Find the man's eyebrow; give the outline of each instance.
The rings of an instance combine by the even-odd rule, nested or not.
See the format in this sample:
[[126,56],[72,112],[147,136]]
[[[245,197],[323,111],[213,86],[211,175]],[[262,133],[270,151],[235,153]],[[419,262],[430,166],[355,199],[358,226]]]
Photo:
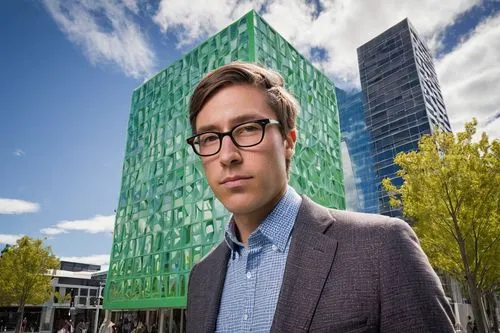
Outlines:
[[217,131],[217,127],[214,125],[206,125],[197,129],[196,132],[198,134],[206,132]]
[[[246,122],[260,119],[265,118],[264,116],[257,114],[245,114],[243,115],[237,116],[230,121],[231,127],[231,128],[239,124]],[[216,131],[214,132],[220,131],[220,129],[217,125],[211,124],[210,125],[200,126],[202,127],[198,128],[196,132],[199,134],[202,133]]]

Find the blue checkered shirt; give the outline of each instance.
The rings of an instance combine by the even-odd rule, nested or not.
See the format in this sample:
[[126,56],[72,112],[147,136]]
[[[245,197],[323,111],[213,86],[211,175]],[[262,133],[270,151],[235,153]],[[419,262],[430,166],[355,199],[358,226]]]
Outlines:
[[270,332],[281,286],[293,228],[302,199],[292,187],[288,186],[287,192],[272,211],[254,232],[249,236],[247,249],[235,236],[234,223],[233,219],[227,224],[225,232],[225,241],[232,251],[227,267],[227,272],[218,315],[216,332]]

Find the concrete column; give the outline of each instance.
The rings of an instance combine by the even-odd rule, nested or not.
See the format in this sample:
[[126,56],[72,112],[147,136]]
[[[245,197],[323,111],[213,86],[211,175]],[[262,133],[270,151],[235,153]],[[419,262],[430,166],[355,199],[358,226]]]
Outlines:
[[55,311],[53,306],[51,302],[48,306],[42,308],[42,310],[39,327],[39,331],[43,331],[50,332],[54,329],[54,313]]
[[167,333],[174,333],[172,332],[173,326],[173,308],[170,308],[169,311],[169,332]]
[[184,313],[185,309],[181,309],[181,313],[180,326],[180,332],[183,333],[184,331]]
[[166,333],[164,332],[165,320],[165,309],[163,308],[162,307],[159,311],[158,329],[158,333]]

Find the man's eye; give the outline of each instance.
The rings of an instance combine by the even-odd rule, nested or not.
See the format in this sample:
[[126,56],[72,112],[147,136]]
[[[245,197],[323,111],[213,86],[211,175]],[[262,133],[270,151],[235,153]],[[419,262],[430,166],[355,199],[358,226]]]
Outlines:
[[214,135],[210,135],[206,136],[202,136],[200,139],[200,143],[203,144],[207,144],[212,143],[218,140],[218,136]]
[[245,125],[238,128],[238,132],[243,133],[250,133],[255,132],[260,130],[260,126],[259,126],[255,124],[247,124],[249,125]]

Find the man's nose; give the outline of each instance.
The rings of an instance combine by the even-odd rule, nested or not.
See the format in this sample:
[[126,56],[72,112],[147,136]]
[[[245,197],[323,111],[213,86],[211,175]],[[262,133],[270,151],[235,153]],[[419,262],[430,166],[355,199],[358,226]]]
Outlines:
[[229,136],[226,136],[222,138],[221,144],[221,148],[219,154],[219,159],[222,164],[227,166],[233,164],[241,162],[241,156],[239,148],[235,144]]

